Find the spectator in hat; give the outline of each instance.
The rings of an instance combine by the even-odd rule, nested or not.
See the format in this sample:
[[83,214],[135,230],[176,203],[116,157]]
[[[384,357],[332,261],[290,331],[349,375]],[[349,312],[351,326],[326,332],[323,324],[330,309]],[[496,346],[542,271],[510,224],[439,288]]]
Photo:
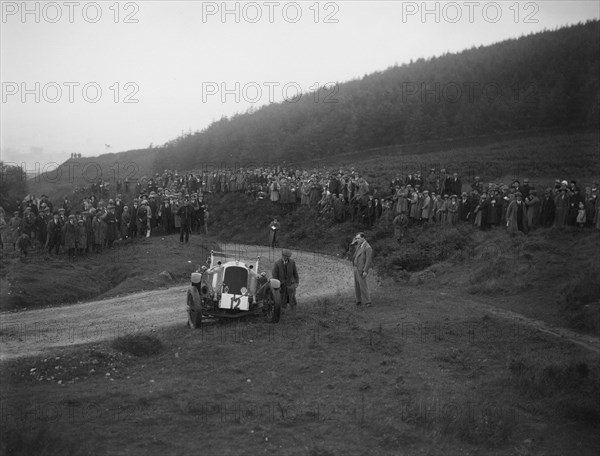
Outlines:
[[446,192],[442,198],[438,213],[439,215],[439,221],[440,225],[446,225],[448,220],[447,218],[448,212],[448,206],[450,202],[449,200],[449,196]]
[[579,207],[579,203],[585,203],[584,195],[581,195],[579,187],[575,186],[575,181],[571,181],[573,182],[572,193],[569,199],[569,208],[567,218],[567,223],[571,226],[577,225],[577,219]]
[[192,218],[193,214],[193,208],[190,203],[189,196],[184,197],[183,205],[178,209],[177,214],[180,218],[180,244],[184,244],[184,238],[186,245],[189,241],[189,237],[191,229]]
[[546,188],[544,196],[541,201],[540,210],[540,223],[542,227],[550,227],[553,225],[555,217],[555,202],[553,193],[551,188]]
[[[452,177],[450,180],[450,184],[448,189],[448,193],[451,195],[457,195],[461,194],[462,190],[462,182],[458,176],[458,172],[454,172]],[[448,184],[446,184],[447,186],[448,188]]]
[[100,211],[96,211],[94,219],[92,223],[93,235],[93,250],[97,253],[101,253],[106,237],[106,233],[107,229],[106,224],[103,219],[103,213]]
[[458,208],[459,210],[458,198],[456,194],[453,194],[450,198],[447,208],[448,214],[447,212],[448,225],[458,225]]
[[530,189],[528,197],[524,199],[526,207],[527,213],[527,225],[529,230],[535,230],[539,226],[540,220],[540,208],[541,204],[540,200],[537,196],[536,190]]
[[87,216],[87,212],[81,216],[77,221],[77,246],[78,256],[83,256],[87,248],[87,229],[85,225],[85,219]]
[[464,222],[469,220],[471,216],[472,212],[472,200],[468,196],[467,192],[462,192],[461,197],[458,201],[458,205],[459,207],[458,212],[459,216],[459,220]]
[[576,220],[576,222],[580,229],[583,229],[587,221],[586,216],[585,206],[584,202],[580,201],[579,203],[578,210],[578,214]]
[[133,200],[132,205],[130,209],[130,219],[128,233],[128,238],[136,238],[138,231],[138,216],[139,204],[138,200]]
[[107,213],[104,219],[106,226],[106,237],[108,248],[112,250],[114,241],[119,238],[118,229],[118,224],[115,212],[115,206],[110,204],[107,208]]
[[62,205],[62,209],[64,209],[65,215],[65,217],[68,217],[70,214],[72,207],[72,206],[66,195],[65,197]]
[[477,205],[474,210],[475,218],[474,224],[480,228],[480,230],[484,231],[488,229],[489,225],[488,216],[490,203],[487,192],[483,192]]
[[62,243],[69,256],[69,259],[74,259],[77,246],[78,230],[76,224],[76,218],[74,214],[69,215],[67,223],[63,226],[62,233]]
[[54,249],[54,254],[58,256],[60,248],[62,235],[62,229],[61,224],[59,220],[59,211],[54,210],[52,219],[48,222],[46,232],[46,241],[45,245],[50,255]]
[[280,223],[277,218],[278,217],[274,217],[272,222],[269,225],[269,236],[270,246],[271,248],[275,248],[277,241],[278,232],[280,228]]
[[566,225],[569,208],[569,201],[570,197],[568,188],[567,187],[566,181],[563,181],[559,190],[559,192],[555,199],[555,217],[554,226],[559,229],[563,229]]
[[526,206],[522,198],[522,194],[519,192],[515,192],[515,199],[511,201],[507,209],[507,213],[506,215],[508,231],[513,236],[521,232],[526,234],[528,232],[527,219],[527,211]]
[[275,262],[272,272],[272,277],[280,281],[281,283],[281,291],[283,299],[282,304],[282,308],[287,308],[287,304],[289,303],[292,310],[294,311],[297,303],[296,298],[296,289],[299,283],[299,275],[295,261],[291,259],[292,253],[289,249],[283,249],[281,258]]
[[40,199],[40,205],[43,203],[45,203],[47,207],[49,207],[51,212],[53,212],[53,205],[50,200],[49,200],[47,195],[43,194],[42,195]]
[[121,239],[127,239],[128,237],[129,230],[129,226],[131,222],[131,214],[127,205],[123,205],[123,211],[121,217],[121,224],[120,228],[119,233]]
[[148,203],[146,199],[143,199],[140,205],[137,210],[137,233],[142,237],[146,237],[149,222],[148,217],[148,209],[147,205]]
[[421,220],[425,222],[428,222],[429,220],[432,208],[432,203],[430,195],[428,190],[424,190],[423,193],[422,200],[423,198],[421,209]]
[[[122,233],[122,218],[124,207],[124,205],[122,201],[121,194],[117,194],[114,202],[115,212],[115,217],[117,221],[117,229],[118,233]],[[120,234],[119,237],[121,237]]]
[[353,256],[354,281],[355,289],[356,305],[360,306],[364,303],[369,308],[372,304],[367,281],[367,277],[372,266],[372,248],[366,240],[364,233],[360,232],[354,237],[352,244],[357,246]]

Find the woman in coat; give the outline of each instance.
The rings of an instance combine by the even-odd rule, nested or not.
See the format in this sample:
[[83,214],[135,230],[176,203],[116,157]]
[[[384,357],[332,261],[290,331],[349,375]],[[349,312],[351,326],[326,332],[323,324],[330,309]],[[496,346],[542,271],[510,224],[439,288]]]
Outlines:
[[536,229],[539,225],[540,219],[540,200],[537,196],[537,192],[535,190],[531,190],[529,197],[525,201],[526,208],[527,212],[527,223],[528,229],[532,230]]
[[421,219],[426,222],[428,222],[430,217],[432,202],[428,190],[424,190],[423,193],[421,209]]
[[62,243],[70,258],[74,258],[77,246],[78,236],[78,226],[76,226],[76,219],[75,215],[71,214],[68,219],[67,223],[63,226],[62,233]]
[[270,199],[272,203],[277,203],[279,200],[279,184],[277,180],[273,180],[270,185],[269,187],[270,195]]
[[519,232],[527,233],[528,229],[527,224],[527,211],[526,206],[522,198],[522,194],[518,191],[515,195],[515,199],[511,201],[507,209],[507,215],[506,213],[508,231],[511,235],[515,235]]
[[553,225],[555,218],[555,202],[554,197],[550,188],[546,188],[545,195],[541,202],[540,219],[541,226],[545,227],[549,227]]
[[457,195],[452,195],[452,196],[448,205],[448,210],[447,214],[448,224],[451,225],[457,225],[458,223],[458,211],[459,207],[458,203],[458,199]]
[[422,215],[418,212],[419,206],[419,196],[418,192],[415,190],[411,192],[409,200],[410,201],[409,218],[412,220],[420,220],[420,215]]
[[102,253],[102,247],[106,238],[106,225],[103,219],[102,212],[98,211],[92,223],[93,235],[93,250],[97,253]]
[[112,248],[114,242],[118,237],[118,228],[116,215],[114,206],[108,206],[108,212],[103,220],[106,224],[106,237],[108,248]]
[[131,220],[131,214],[130,214],[128,206],[124,206],[123,208],[123,212],[121,216],[121,226],[120,235],[122,239],[127,239],[128,237],[129,227]]
[[87,229],[84,222],[84,218],[79,218],[77,222],[77,243],[78,255],[81,256],[83,255],[87,247]]
[[567,218],[569,210],[570,195],[566,186],[562,186],[559,191],[559,193],[555,199],[555,217],[554,226],[560,229],[564,228],[567,222]]

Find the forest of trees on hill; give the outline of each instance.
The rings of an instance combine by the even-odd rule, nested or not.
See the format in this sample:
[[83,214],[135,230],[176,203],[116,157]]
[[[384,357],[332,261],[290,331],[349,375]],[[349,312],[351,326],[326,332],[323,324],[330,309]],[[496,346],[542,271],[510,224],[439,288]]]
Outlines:
[[474,48],[457,53],[392,67],[357,80],[341,83],[336,88],[324,87],[317,93],[306,94],[296,102],[286,101],[268,105],[254,111],[221,119],[203,130],[176,138],[156,150],[155,169],[194,169],[207,161],[254,162],[289,161],[298,162],[328,155],[345,153],[390,145],[491,134],[516,130],[588,125],[597,126],[600,121],[599,95],[600,91],[600,21],[590,21],[586,23],[505,41],[490,46]]

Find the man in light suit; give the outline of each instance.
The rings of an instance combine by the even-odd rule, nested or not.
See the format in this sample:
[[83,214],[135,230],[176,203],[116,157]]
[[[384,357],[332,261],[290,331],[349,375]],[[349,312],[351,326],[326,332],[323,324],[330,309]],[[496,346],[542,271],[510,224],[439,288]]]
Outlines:
[[356,235],[352,243],[357,245],[353,258],[356,305],[361,305],[363,301],[368,308],[372,305],[367,282],[367,277],[372,266],[372,249],[366,240],[362,232]]
[[299,276],[295,262],[291,258],[292,254],[290,250],[284,249],[282,252],[282,258],[275,262],[272,273],[272,277],[280,281],[282,294],[283,296],[287,295],[287,299],[283,299],[282,308],[287,308],[287,303],[289,302],[292,310],[294,311],[297,303],[296,298],[296,289],[299,283]]

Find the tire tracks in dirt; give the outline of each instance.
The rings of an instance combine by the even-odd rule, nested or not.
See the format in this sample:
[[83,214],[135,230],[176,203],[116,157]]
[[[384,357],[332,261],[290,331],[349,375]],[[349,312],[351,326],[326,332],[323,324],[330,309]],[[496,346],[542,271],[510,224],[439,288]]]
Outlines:
[[[0,314],[0,361],[34,355],[47,354],[59,348],[114,339],[120,336],[142,332],[151,332],[167,326],[181,325],[183,331],[186,318],[186,293],[188,284],[165,289],[136,293],[118,297],[72,305]],[[318,253],[292,250],[296,259],[300,276],[300,285],[297,292],[298,300],[329,296],[348,291],[352,285],[352,271],[349,261]],[[281,249],[274,250],[267,247],[241,244],[221,244],[222,249],[250,262],[260,255],[260,270],[271,271],[274,261],[280,257]],[[157,274],[162,270],[157,266]]]
[[[188,285],[143,292],[119,297],[67,306],[0,314],[0,361],[34,355],[46,354],[58,348],[103,341],[138,332],[151,332],[167,326],[181,325],[183,331],[186,318],[186,292]],[[332,297],[347,297],[353,290],[352,266],[348,260],[313,252],[292,250],[300,274],[300,285],[297,292],[298,300]],[[500,318],[509,319],[525,326],[581,346],[600,355],[600,339],[590,335],[583,335],[565,328],[554,327],[542,322],[517,313],[472,300],[461,298],[462,302]],[[262,246],[242,244],[222,244],[220,249],[232,253],[234,257],[253,262],[260,255],[259,271],[270,271],[274,262],[280,257],[281,250]],[[347,298],[349,306],[354,301]]]

